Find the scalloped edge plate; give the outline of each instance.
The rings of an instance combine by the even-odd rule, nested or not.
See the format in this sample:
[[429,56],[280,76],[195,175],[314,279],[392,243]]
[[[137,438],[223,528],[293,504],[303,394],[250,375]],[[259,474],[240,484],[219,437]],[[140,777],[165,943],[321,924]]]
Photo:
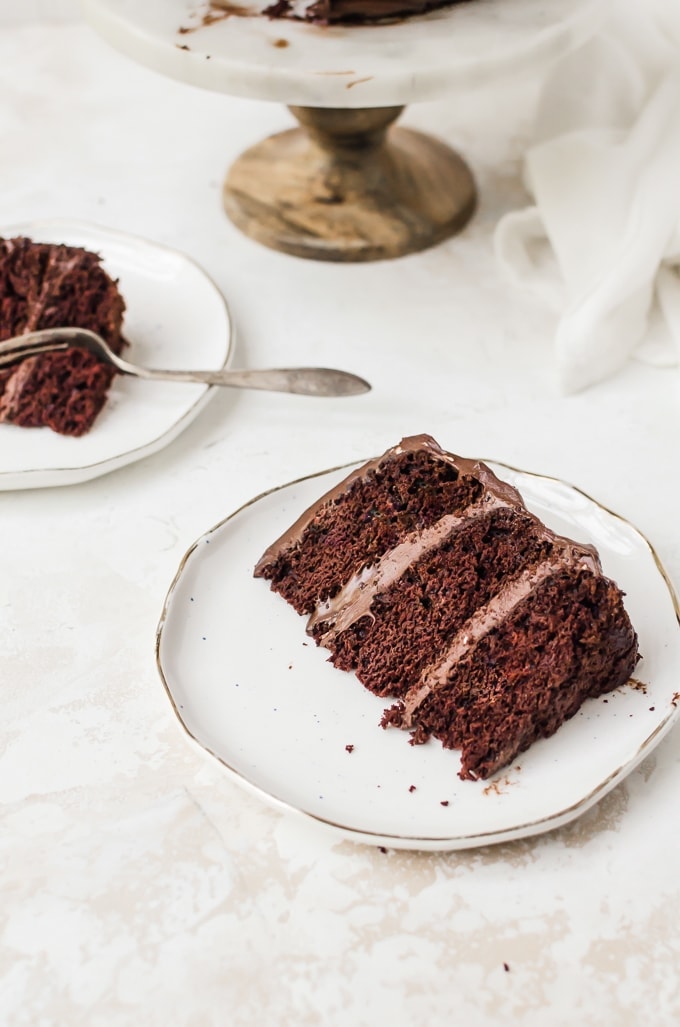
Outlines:
[[350,840],[404,849],[451,851],[539,834],[575,819],[610,791],[659,743],[678,716],[680,656],[680,608],[672,585],[649,542],[630,524],[566,482],[488,461],[501,477],[518,487],[528,507],[556,531],[598,546],[605,572],[622,586],[643,654],[633,683],[590,701],[550,739],[537,742],[512,765],[485,782],[460,781],[458,755],[434,742],[410,747],[405,731],[381,731],[377,724],[388,701],[368,693],[352,675],[334,669],[305,632],[305,622],[261,580],[252,579],[253,566],[265,548],[316,499],[345,476],[356,464],[304,478],[259,496],[209,530],[186,552],[166,599],[156,636],[157,667],[174,711],[187,734],[204,751],[217,759],[233,779],[270,804],[324,824]]
[[[119,284],[126,306],[123,330],[130,345],[126,354],[132,362],[155,367],[217,369],[228,365],[233,349],[233,331],[228,307],[220,290],[197,264],[179,251],[118,231],[78,221],[53,219],[20,223],[0,228],[0,235],[8,238],[22,234],[39,241],[81,246],[100,254],[104,268]],[[46,428],[28,429],[0,423],[0,491],[77,484],[107,473],[161,450],[199,415],[216,390],[202,385],[142,381],[120,376],[113,381],[107,401],[91,430],[79,439],[62,436]]]

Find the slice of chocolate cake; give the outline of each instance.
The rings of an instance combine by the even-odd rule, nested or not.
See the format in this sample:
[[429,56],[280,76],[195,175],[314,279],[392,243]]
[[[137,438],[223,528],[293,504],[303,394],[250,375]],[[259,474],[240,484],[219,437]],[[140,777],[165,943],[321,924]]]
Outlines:
[[[124,346],[121,330],[125,306],[116,284],[102,268],[99,255],[78,247],[37,242],[22,237],[0,240],[0,341],[34,330],[58,327],[80,327],[100,334],[118,354]],[[61,434],[78,436],[88,432],[104,403],[114,371],[85,350],[74,347],[64,351],[30,357],[18,364],[0,369],[0,421],[26,427],[46,426]]]
[[396,699],[381,723],[411,730],[414,743],[436,736],[447,748],[461,749],[461,778],[486,778],[542,736],[548,737],[580,708],[584,700],[627,682],[637,661],[637,639],[624,608],[620,590],[603,575],[596,550],[557,535],[526,509],[519,493],[483,464],[445,453],[429,435],[410,438],[352,473],[306,512],[263,556],[254,570],[301,613],[309,615],[308,632],[331,653],[332,663],[352,672],[374,693]]

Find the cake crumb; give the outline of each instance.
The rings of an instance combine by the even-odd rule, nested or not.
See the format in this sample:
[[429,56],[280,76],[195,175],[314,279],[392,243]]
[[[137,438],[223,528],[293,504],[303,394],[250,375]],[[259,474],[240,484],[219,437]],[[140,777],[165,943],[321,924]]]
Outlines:
[[508,963],[504,961],[503,966],[505,972],[509,972],[510,971],[510,967]]
[[636,679],[631,677],[628,683],[634,690],[640,691],[644,694],[647,694],[647,685],[644,683]]
[[440,802],[440,805],[447,807],[449,804],[449,800],[444,800]]
[[649,708],[650,713],[655,711],[655,706],[653,706]]
[[500,778],[493,779],[484,787],[482,795],[494,794],[500,796],[505,794],[507,788],[514,786],[518,782],[511,780],[510,775],[505,775]]
[[351,754],[354,750],[354,745],[352,744],[348,744],[344,747],[346,751]]
[[386,854],[388,850],[387,849],[387,848],[383,846],[379,846],[379,851],[384,854]]
[[353,88],[354,86],[362,84],[368,82],[372,80],[374,76],[364,76],[366,77],[359,78],[347,83],[345,87],[347,89]]
[[416,786],[412,784],[411,784],[408,789],[410,793],[412,793],[416,790]]
[[671,704],[675,707],[677,706],[680,701],[680,692],[675,692],[672,697],[671,702]]

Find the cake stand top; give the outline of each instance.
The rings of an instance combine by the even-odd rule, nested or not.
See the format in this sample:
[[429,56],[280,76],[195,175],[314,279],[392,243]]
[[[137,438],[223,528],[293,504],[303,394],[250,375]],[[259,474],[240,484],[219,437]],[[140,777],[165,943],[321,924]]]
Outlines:
[[320,26],[288,20],[271,20],[259,14],[267,0],[237,0],[217,20],[204,24],[212,6],[204,0],[81,0],[85,17],[108,41],[133,59],[165,75],[213,91],[301,106],[355,108],[400,105],[444,97],[453,87],[472,87],[503,73],[531,70],[590,37],[610,0],[474,0],[395,23],[369,26]]

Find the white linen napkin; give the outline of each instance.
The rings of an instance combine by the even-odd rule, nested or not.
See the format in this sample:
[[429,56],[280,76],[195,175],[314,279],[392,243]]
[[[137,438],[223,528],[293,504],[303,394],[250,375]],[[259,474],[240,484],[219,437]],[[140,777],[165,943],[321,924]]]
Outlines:
[[525,180],[535,206],[506,215],[498,224],[494,243],[500,262],[516,283],[535,289],[554,304],[560,312],[554,347],[563,390],[573,392],[606,378],[622,366],[633,353],[662,366],[680,362],[680,0],[616,0],[603,27],[594,38],[559,61],[542,90],[532,140],[525,159]]

